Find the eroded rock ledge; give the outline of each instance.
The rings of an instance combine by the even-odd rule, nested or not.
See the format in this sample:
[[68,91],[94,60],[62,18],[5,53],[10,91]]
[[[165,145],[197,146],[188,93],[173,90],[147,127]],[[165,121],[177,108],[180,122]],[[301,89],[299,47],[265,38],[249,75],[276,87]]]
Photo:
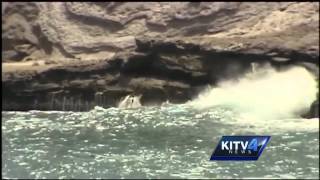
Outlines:
[[[262,63],[268,62],[279,69],[298,64],[306,67],[316,75],[319,75],[319,4],[306,2],[256,3],[229,2],[189,3],[180,2],[172,3],[159,2],[151,3],[120,3],[58,2],[56,3],[4,3],[2,11],[3,21],[2,48],[2,60],[3,110],[63,110],[86,111],[97,105],[105,107],[115,106],[121,98],[129,94],[142,94],[142,104],[147,105],[158,104],[168,100],[173,103],[183,103],[195,96],[206,85],[215,83],[221,79],[235,78],[251,68],[251,62]],[[312,117],[318,116],[317,106],[313,105],[312,113],[306,116]]]

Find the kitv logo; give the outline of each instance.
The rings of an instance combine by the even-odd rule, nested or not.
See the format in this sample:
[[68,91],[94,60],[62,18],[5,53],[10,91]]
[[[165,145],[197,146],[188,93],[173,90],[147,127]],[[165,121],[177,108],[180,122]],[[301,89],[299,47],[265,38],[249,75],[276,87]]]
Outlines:
[[267,144],[270,139],[271,136],[222,136],[222,137],[211,157],[210,160],[258,160],[259,157],[263,151]]

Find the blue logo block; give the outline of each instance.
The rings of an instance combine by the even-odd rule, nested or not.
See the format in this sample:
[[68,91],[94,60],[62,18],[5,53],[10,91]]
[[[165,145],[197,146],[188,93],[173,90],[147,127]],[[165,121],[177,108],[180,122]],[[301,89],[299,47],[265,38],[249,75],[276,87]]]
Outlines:
[[264,149],[269,141],[271,137],[272,136],[222,136],[222,137],[217,146],[210,159],[211,160],[220,160],[224,161],[229,160],[243,161],[250,160],[258,160]]

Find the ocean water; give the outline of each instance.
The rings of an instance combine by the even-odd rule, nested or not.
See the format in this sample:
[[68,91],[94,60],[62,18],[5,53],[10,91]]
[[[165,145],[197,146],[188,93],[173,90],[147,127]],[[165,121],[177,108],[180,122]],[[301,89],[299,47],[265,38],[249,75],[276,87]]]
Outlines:
[[[2,172],[4,178],[160,178],[298,178],[319,178],[319,119],[271,119],[247,118],[231,107],[217,106],[205,109],[198,109],[186,104],[182,105],[168,105],[153,107],[142,107],[134,109],[123,109],[113,108],[105,109],[98,107],[88,112],[62,112],[56,111],[2,112]],[[222,135],[271,135],[271,139],[258,161],[208,161]]]
[[[2,112],[2,169],[3,177],[8,178],[105,178],[219,178],[319,178],[319,118],[310,119],[294,118],[299,114],[308,110],[311,104],[316,98],[318,90],[316,78],[303,67],[294,67],[281,71],[277,71],[269,66],[251,72],[236,80],[226,80],[221,82],[215,87],[210,87],[202,92],[198,97],[187,103],[178,105],[166,104],[162,106],[130,108],[111,108],[107,109],[96,107],[88,112],[31,111],[27,112]],[[270,135],[271,139],[258,161],[208,161],[222,135]]]

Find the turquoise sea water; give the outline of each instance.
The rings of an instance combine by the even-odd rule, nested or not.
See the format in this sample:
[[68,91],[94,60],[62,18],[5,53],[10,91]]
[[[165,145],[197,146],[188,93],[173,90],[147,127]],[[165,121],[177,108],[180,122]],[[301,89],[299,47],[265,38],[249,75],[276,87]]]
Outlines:
[[[2,160],[2,172],[4,178],[259,178],[319,178],[319,119],[273,119],[265,120],[244,118],[231,108],[221,107],[216,107],[204,110],[198,110],[186,105],[167,105],[160,107],[143,107],[135,109],[119,109],[115,108],[105,109],[98,107],[88,112],[60,112],[56,111],[2,112],[2,143],[3,147]],[[219,140],[223,135],[271,135],[271,139],[258,161],[241,162],[231,161],[208,161]]]

